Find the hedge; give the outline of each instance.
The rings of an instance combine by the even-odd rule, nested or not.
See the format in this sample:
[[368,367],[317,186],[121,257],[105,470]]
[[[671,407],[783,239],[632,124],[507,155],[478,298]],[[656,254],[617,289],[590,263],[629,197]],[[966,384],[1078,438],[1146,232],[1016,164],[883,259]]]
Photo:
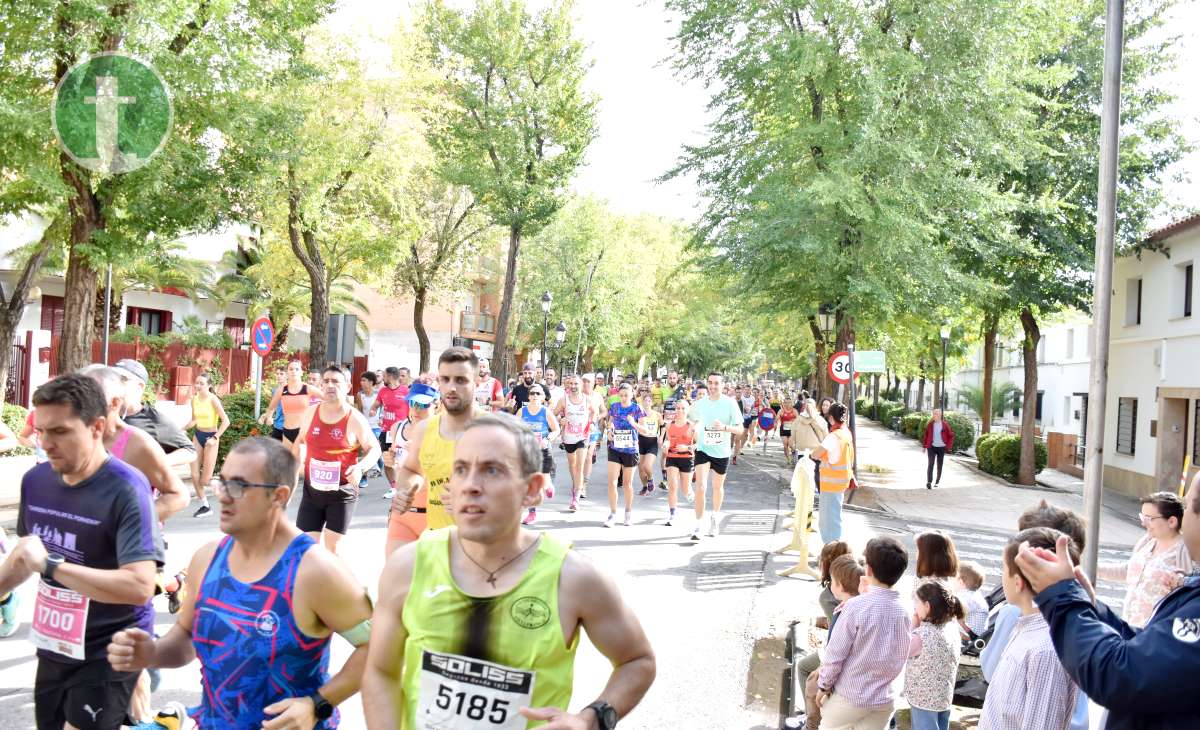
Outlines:
[[[1015,481],[1019,469],[1021,442],[1021,437],[1016,434],[1005,434],[995,439],[985,442],[985,449],[990,450],[987,459],[990,473],[1000,476],[1011,481]],[[1044,469],[1048,462],[1048,450],[1044,441],[1035,439],[1034,443],[1035,455],[1035,474]]]
[[[24,427],[28,413],[27,409],[19,405],[5,403],[0,417],[14,434],[19,434]],[[33,450],[22,446],[18,446],[0,455],[5,457],[29,455],[33,453]]]
[[979,437],[975,444],[975,453],[981,469],[990,473],[992,468],[990,459],[992,448],[994,447],[996,440],[1005,434],[997,432],[990,432]]
[[901,422],[901,432],[905,435],[911,438],[919,438],[923,432],[924,424],[930,417],[929,412],[913,412],[903,416]]
[[[270,435],[271,425],[261,426],[254,420],[254,389],[248,388],[222,397],[222,402],[231,424],[220,440],[217,463],[219,468],[232,446],[247,437],[259,435]],[[265,411],[270,402],[272,390],[264,381],[261,410]]]
[[[970,419],[956,412],[949,412],[944,414],[944,419],[955,433],[954,445],[950,453],[965,453],[968,449],[968,445],[974,443],[974,424]],[[914,438],[921,439],[932,416],[927,415],[919,427],[919,431],[913,434]]]

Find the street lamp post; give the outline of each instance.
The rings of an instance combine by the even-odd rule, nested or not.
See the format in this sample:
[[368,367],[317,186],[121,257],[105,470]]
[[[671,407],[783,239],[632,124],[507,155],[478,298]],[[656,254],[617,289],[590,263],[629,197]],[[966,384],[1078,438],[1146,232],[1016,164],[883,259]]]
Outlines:
[[[567,330],[564,320],[560,320],[555,329],[555,351],[556,357],[565,341]],[[561,360],[559,363],[561,368]]]
[[940,332],[942,347],[941,379],[940,408],[945,412],[948,400],[946,390],[946,360],[947,356],[948,342],[950,335],[950,327],[947,325],[943,325]]
[[546,290],[541,297],[541,306],[543,313],[543,324],[542,343],[540,355],[542,373],[544,378],[546,366],[546,343],[548,324],[548,315],[550,311],[552,302],[552,296],[550,292]]
[[[829,304],[821,304],[818,309],[818,316],[819,322],[823,336],[823,347],[825,354],[825,362],[820,365],[827,370],[829,354],[829,343],[836,317],[835,309],[833,305]],[[821,383],[825,382],[825,375],[819,372],[817,375],[817,382]],[[819,395],[824,396],[829,394],[822,393]]]

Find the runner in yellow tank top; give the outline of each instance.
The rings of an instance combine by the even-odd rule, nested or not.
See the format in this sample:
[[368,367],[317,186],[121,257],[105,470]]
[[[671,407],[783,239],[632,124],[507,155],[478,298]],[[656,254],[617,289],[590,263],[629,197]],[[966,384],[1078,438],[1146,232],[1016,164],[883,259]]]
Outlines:
[[[459,347],[452,347],[441,354],[438,363],[438,383],[440,412],[416,425],[410,436],[404,461],[396,466],[396,490],[389,519],[394,519],[413,508],[413,498],[422,486],[427,486],[427,529],[437,529],[449,526],[453,521],[443,502],[443,492],[450,473],[454,444],[476,414],[474,396],[478,360],[472,351]],[[385,555],[389,555],[404,544],[404,540],[389,538],[385,545]]]
[[566,715],[570,709],[575,655],[582,629],[614,668],[601,697],[589,705],[576,707],[578,721],[609,730],[635,707],[652,683],[656,669],[653,652],[632,609],[623,602],[615,583],[554,536],[529,530],[520,525],[521,513],[539,500],[548,476],[540,472],[541,450],[530,428],[508,414],[491,413],[470,421],[456,444],[447,491],[456,524],[448,529],[429,531],[391,556],[382,574],[362,690],[367,728],[514,730],[538,726]]

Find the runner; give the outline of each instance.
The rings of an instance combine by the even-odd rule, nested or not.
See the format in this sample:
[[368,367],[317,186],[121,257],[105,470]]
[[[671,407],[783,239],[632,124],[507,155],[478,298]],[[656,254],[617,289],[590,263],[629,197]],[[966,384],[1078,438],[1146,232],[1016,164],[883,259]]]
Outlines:
[[795,454],[792,441],[792,428],[799,415],[790,396],[784,401],[779,416],[779,433],[786,465],[791,465]]
[[552,367],[546,368],[545,378],[543,385],[544,389],[548,388],[547,397],[547,407],[553,412],[557,411],[558,406],[565,394],[565,388],[561,386],[557,385],[557,371]]
[[[408,418],[408,405],[406,400],[409,390],[406,380],[407,369],[389,367],[385,370],[384,385],[377,392],[371,413],[379,416],[381,432],[386,436],[391,433],[395,424]],[[397,477],[394,466],[390,471],[385,464],[385,476],[390,484],[395,484]],[[390,443],[385,441],[381,445],[382,451],[387,452],[390,448]]]
[[[655,485],[653,468],[659,453],[659,439],[662,420],[659,412],[654,408],[651,390],[648,385],[639,390],[639,404],[645,414],[638,438],[638,451],[639,455],[638,470],[643,486],[638,496],[647,496],[654,492]],[[644,435],[651,432],[652,436]]]
[[148,372],[140,362],[132,359],[122,359],[113,366],[124,380],[126,387],[123,417],[124,422],[149,434],[163,449],[170,467],[186,466],[195,460],[196,452],[191,441],[173,420],[159,412],[156,407],[146,405],[143,400],[146,386],[149,380]]
[[[424,728],[512,730],[548,720],[547,728],[612,728],[635,708],[654,680],[655,658],[635,613],[623,602],[615,583],[553,535],[524,528],[518,523],[523,509],[535,504],[544,488],[535,436],[507,414],[488,414],[469,424],[455,448],[450,486],[458,527],[429,532],[391,557],[381,576],[371,644],[362,690],[367,725],[371,730]],[[569,714],[575,656],[582,630],[614,668],[602,694],[578,714]]]
[[757,389],[746,386],[742,388],[742,394],[738,403],[741,412],[743,427],[743,433],[737,440],[737,448],[733,456],[733,463],[736,464],[736,460],[744,447],[749,444],[752,448],[754,435],[755,422],[759,413],[758,404]]
[[[381,418],[381,414],[373,409],[379,390],[379,380],[374,372],[367,370],[360,378],[360,387],[357,397],[357,407],[366,416],[373,433],[382,444],[384,440]],[[366,485],[368,478],[374,476],[384,476],[385,463],[382,455],[380,461],[364,475],[360,488]]]
[[758,431],[762,434],[763,454],[765,455],[768,443],[771,435],[774,430],[776,422],[776,414],[774,410],[768,406],[763,406],[760,411],[755,423]]
[[529,394],[530,390],[536,383],[533,365],[527,362],[522,369],[521,376],[509,395],[507,400],[506,407],[510,413],[517,413],[529,400]]
[[101,386],[89,375],[70,373],[52,379],[34,391],[35,424],[49,461],[29,469],[22,479],[17,521],[18,543],[0,568],[0,596],[6,596],[31,576],[40,574],[31,635],[38,657],[34,686],[34,712],[38,729],[114,730],[131,721],[127,716],[139,671],[115,671],[104,658],[113,633],[130,626],[152,630],[156,567],[163,563],[163,548],[146,477],[129,465],[109,455],[103,445],[108,409]]
[[[175,624],[162,639],[154,640],[144,627],[119,630],[106,645],[107,665],[120,674],[151,668],[182,668],[199,658],[202,693],[192,716],[199,727],[244,730],[263,728],[335,728],[339,722],[335,708],[358,691],[370,630],[370,599],[346,564],[321,547],[287,518],[286,507],[297,479],[297,459],[280,442],[256,437],[239,442],[228,454],[216,483],[223,537],[200,548],[191,559],[189,572],[202,577],[197,592],[188,592]],[[330,677],[328,670],[331,637],[336,632],[356,648],[337,675]]]
[[606,399],[602,388],[593,387],[594,378],[603,376],[586,374],[581,379],[584,395],[588,398],[591,405],[594,419],[589,427],[587,456],[584,461],[585,474],[580,489],[579,500],[587,500],[587,484],[595,464],[600,443],[603,433],[602,425],[607,411]]
[[398,518],[405,513],[419,508],[414,506],[418,490],[425,489],[427,529],[436,530],[451,525],[452,521],[443,502],[443,494],[451,474],[454,445],[477,413],[473,397],[476,380],[478,360],[472,351],[462,347],[451,347],[442,353],[438,361],[439,394],[442,408],[439,413],[418,424],[412,432],[406,458],[397,468],[396,493],[392,504],[385,550],[390,554],[404,543],[405,529]]
[[[410,388],[409,399],[409,419],[397,423],[389,436],[390,450],[385,455],[393,470],[407,458],[408,444],[418,424],[426,420],[431,416],[438,398],[438,391],[431,386],[421,383],[416,383]],[[399,523],[396,527],[396,543],[403,544],[416,540],[426,527],[427,491],[422,488],[416,493],[411,509],[397,516]],[[394,484],[384,495],[387,499],[395,498],[396,488]]]
[[321,371],[317,369],[310,369],[307,375],[306,383],[309,396],[307,406],[311,407],[320,404],[323,400],[323,376]]
[[563,424],[562,442],[567,455],[567,463],[572,482],[572,495],[568,508],[568,512],[576,512],[578,508],[578,501],[586,483],[584,475],[585,463],[590,467],[587,461],[591,443],[590,434],[599,431],[594,425],[596,418],[594,403],[589,395],[581,391],[581,380],[577,375],[569,374],[564,377],[565,397],[560,401],[556,414]]
[[682,477],[689,499],[692,495],[691,484],[691,473],[693,472],[696,431],[695,425],[688,420],[689,401],[685,398],[676,399],[672,419],[663,430],[661,438],[663,450],[665,455],[664,462],[667,472],[669,515],[664,524],[671,527],[674,523],[676,509],[678,502],[678,492]]
[[[339,365],[329,365],[323,373],[324,402],[310,408],[303,416],[299,436],[291,449],[303,465],[303,490],[295,524],[315,540],[324,540],[325,548],[336,554],[338,543],[348,530],[359,495],[359,485],[363,472],[380,458],[380,447],[365,417],[350,405],[347,396],[349,383],[347,374]],[[366,454],[361,460],[356,459],[360,451]]]
[[502,385],[499,380],[491,376],[489,360],[479,359],[479,371],[475,393],[475,400],[485,411],[489,411],[503,408],[505,399]]
[[603,526],[611,529],[615,523],[617,504],[618,477],[622,479],[625,507],[624,526],[632,526],[633,482],[633,470],[638,462],[638,445],[637,436],[644,435],[641,423],[646,414],[639,405],[633,402],[631,384],[625,383],[619,387],[618,402],[610,405],[605,419],[606,425],[608,464],[608,493],[610,513]]
[[[528,425],[538,438],[542,456],[542,473],[547,474],[545,499],[552,499],[554,495],[553,472],[553,458],[550,451],[550,442],[560,434],[559,424],[555,416],[544,404],[546,396],[543,386],[535,384],[530,388],[529,395],[530,401],[518,411],[519,418]],[[522,524],[528,525],[532,524],[537,520],[536,505],[530,507]]]
[[193,443],[198,456],[190,464],[194,490],[201,505],[192,517],[201,517],[212,513],[205,488],[212,481],[221,435],[229,428],[230,422],[219,397],[211,392],[208,374],[201,373],[195,377],[194,386],[196,391],[191,400],[192,417],[184,427],[185,432],[195,427]]
[[287,365],[285,382],[276,389],[268,406],[259,418],[260,424],[266,424],[277,407],[281,407],[283,412],[282,440],[287,446],[293,444],[298,437],[302,418],[309,405],[310,394],[308,386],[302,381],[304,371],[302,363],[298,360],[291,360]]
[[695,502],[696,525],[689,539],[699,541],[704,515],[709,472],[713,471],[713,511],[709,517],[708,536],[719,536],[720,511],[723,502],[726,473],[732,451],[730,435],[741,433],[740,414],[734,401],[721,393],[723,376],[718,373],[709,373],[707,391],[712,394],[695,402],[690,409],[691,418],[700,425],[700,442],[696,448],[694,473],[697,492]]

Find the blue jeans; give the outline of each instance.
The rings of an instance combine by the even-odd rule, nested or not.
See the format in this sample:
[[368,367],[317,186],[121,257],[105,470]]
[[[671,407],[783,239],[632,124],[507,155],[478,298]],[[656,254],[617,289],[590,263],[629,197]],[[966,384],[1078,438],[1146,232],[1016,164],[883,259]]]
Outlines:
[[950,710],[938,712],[911,707],[911,726],[912,730],[948,730],[949,726]]
[[841,539],[842,531],[842,506],[845,492],[838,492],[822,491],[820,494],[818,511],[819,531],[822,542],[827,544]]

